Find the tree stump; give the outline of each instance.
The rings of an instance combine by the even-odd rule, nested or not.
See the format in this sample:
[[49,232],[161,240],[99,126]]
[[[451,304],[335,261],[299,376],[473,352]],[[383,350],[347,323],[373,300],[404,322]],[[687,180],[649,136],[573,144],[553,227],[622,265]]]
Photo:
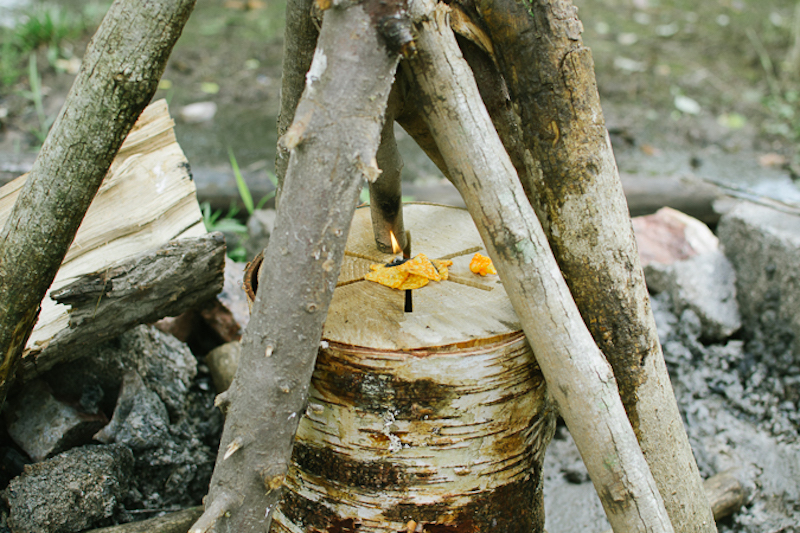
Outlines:
[[543,531],[544,516],[541,490],[543,454],[555,428],[555,413],[547,398],[545,382],[498,276],[483,277],[469,272],[469,262],[476,251],[486,251],[467,211],[443,206],[412,204],[404,207],[405,227],[411,231],[414,251],[432,259],[449,258],[454,261],[449,281],[434,282],[414,291],[413,313],[404,312],[404,293],[363,279],[371,263],[388,263],[393,256],[378,252],[368,209],[357,209],[349,235],[344,263],[328,315],[312,381],[307,412],[299,424],[284,499],[273,519],[272,532],[323,531],[356,531],[362,533],[502,531],[526,533]]

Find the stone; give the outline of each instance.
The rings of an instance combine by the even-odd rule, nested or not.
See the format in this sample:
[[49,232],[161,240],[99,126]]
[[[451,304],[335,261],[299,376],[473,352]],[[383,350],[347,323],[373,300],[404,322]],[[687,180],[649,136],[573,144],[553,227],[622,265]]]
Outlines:
[[745,332],[751,343],[759,343],[758,350],[753,346],[754,351],[769,352],[780,358],[790,358],[783,364],[800,365],[800,215],[770,207],[742,201],[731,207],[721,218],[718,228],[718,233],[726,255],[733,265],[737,274],[737,296],[742,314]]
[[673,209],[663,208],[655,214],[633,219],[633,223],[647,284],[652,293],[665,293],[670,296],[675,314],[679,315],[688,308],[699,318],[701,325],[700,337],[712,341],[724,340],[741,328],[741,320],[736,295],[736,274],[731,264],[720,249],[718,239],[705,224]]
[[10,399],[4,412],[8,434],[17,445],[35,461],[41,461],[75,446],[90,443],[95,432],[109,421],[103,413],[88,413],[80,411],[73,405],[57,399],[44,381],[35,380],[26,384],[20,394]]
[[702,222],[677,210],[665,206],[652,215],[636,217],[632,219],[632,223],[642,265],[646,266],[652,263],[671,264],[691,257],[718,249],[718,240],[707,226]]
[[235,375],[239,362],[241,351],[241,346],[240,342],[229,342],[218,347],[211,351],[206,357],[206,362],[210,372],[217,392],[221,393],[228,389]]
[[42,462],[26,466],[23,473],[11,481],[4,494],[10,510],[8,522],[13,532],[50,533],[74,533],[85,529],[107,525],[118,509],[127,490],[127,481],[133,468],[133,453],[125,445],[92,445],[75,448]]
[[178,114],[181,120],[189,124],[207,122],[213,119],[217,111],[217,104],[210,101],[203,102],[198,102],[186,105],[179,109]]
[[169,417],[165,406],[157,394],[146,387],[141,377],[134,371],[129,371],[124,377],[120,394],[112,420],[100,431],[95,436],[96,440],[103,443],[116,443],[125,444],[134,451],[139,451],[160,446],[168,435]]
[[176,418],[180,413],[190,386],[197,372],[197,361],[185,344],[152,326],[142,325],[132,329],[114,340],[101,344],[94,351],[67,365],[62,365],[47,373],[45,378],[56,394],[64,397],[79,398],[84,394],[87,385],[98,386],[103,389],[102,409],[108,412],[113,411],[123,378],[128,371],[135,370],[141,377],[147,387],[157,393],[167,409],[171,418]]
[[247,221],[247,225],[249,238],[246,243],[246,248],[248,252],[248,257],[253,257],[266,248],[276,220],[276,209],[261,209],[254,211]]

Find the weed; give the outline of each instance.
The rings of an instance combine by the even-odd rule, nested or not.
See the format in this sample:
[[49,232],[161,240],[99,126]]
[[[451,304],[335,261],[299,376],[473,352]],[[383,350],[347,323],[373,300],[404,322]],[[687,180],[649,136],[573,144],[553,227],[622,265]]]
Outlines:
[[24,72],[24,59],[42,48],[46,49],[46,56],[52,66],[61,56],[68,59],[71,53],[65,42],[80,37],[87,29],[88,14],[75,14],[55,6],[39,6],[22,14],[13,28],[0,28],[0,82],[4,88],[13,85]]
[[234,175],[237,184],[237,188],[248,215],[252,215],[256,209],[261,209],[270,200],[275,197],[277,189],[277,178],[273,173],[269,172],[268,177],[272,183],[276,188],[261,198],[258,204],[254,205],[252,196],[248,186],[242,175],[237,161],[232,148],[228,147],[228,153],[230,162]]
[[200,206],[203,217],[203,221],[207,231],[211,232],[218,231],[225,233],[232,234],[237,237],[235,245],[227,251],[228,257],[237,262],[245,262],[247,253],[242,242],[248,238],[248,233],[247,228],[236,216],[240,210],[233,203],[226,214],[224,216],[221,210],[212,211],[211,207],[209,202],[202,202]]
[[[218,231],[235,235],[237,239],[235,244],[227,253],[228,257],[237,262],[243,262],[247,260],[247,252],[243,244],[249,237],[247,226],[238,219],[239,208],[233,203],[227,213],[223,215],[222,210],[212,211],[209,202],[202,202],[201,207],[204,223],[207,231]],[[252,215],[256,209],[260,209],[271,199],[276,195],[274,190],[263,197],[256,205],[253,201],[252,194],[243,177],[233,150],[229,147],[228,152],[231,165],[236,181],[239,194],[248,216]],[[269,177],[273,185],[277,186],[277,178],[270,172]]]
[[36,136],[40,143],[44,143],[50,127],[53,123],[54,117],[47,117],[44,110],[42,94],[41,79],[38,73],[36,55],[32,53],[29,57],[29,65],[28,72],[30,91],[23,91],[22,95],[33,103],[36,113],[38,121],[38,129],[31,132]]

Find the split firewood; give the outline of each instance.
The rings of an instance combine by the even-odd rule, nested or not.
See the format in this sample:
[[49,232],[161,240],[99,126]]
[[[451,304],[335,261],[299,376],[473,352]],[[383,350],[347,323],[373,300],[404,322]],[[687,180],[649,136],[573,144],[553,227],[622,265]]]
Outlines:
[[59,363],[75,359],[100,342],[116,337],[136,325],[155,321],[165,316],[173,316],[210,300],[222,289],[226,247],[224,237],[220,232],[199,237],[179,239],[100,271],[83,275],[68,285],[50,293],[50,298],[69,309],[68,324],[44,343],[29,351],[23,359],[18,378],[25,382]]
[[47,137],[16,203],[0,233],[0,350],[3,360],[0,366],[0,403],[1,407],[39,313],[41,302],[54,279],[86,212],[126,136],[155,92],[173,46],[194,7],[195,0],[159,0],[145,3],[115,2],[110,8],[88,47],[79,73],[63,107]]
[[541,226],[522,189],[513,166],[491,122],[468,66],[464,61],[446,21],[446,4],[435,5],[429,0],[416,0],[411,9],[419,21],[418,55],[403,66],[424,97],[422,108],[432,135],[492,257],[551,391],[576,442],[611,523],[616,531],[671,532],[672,528],[662,500],[621,403],[612,371],[586,328],[553,256]]
[[[123,143],[85,217],[42,304],[41,312],[23,354],[21,375],[28,379],[69,355],[70,348],[120,334],[132,325],[179,313],[205,298],[211,298],[221,287],[225,245],[220,238],[206,235],[187,161],[176,140],[166,101],[159,100],[146,108]],[[0,189],[0,224],[4,223],[27,178],[27,174]],[[60,290],[62,297],[52,297]],[[158,302],[159,295],[168,299]],[[187,261],[192,256],[198,263]]]

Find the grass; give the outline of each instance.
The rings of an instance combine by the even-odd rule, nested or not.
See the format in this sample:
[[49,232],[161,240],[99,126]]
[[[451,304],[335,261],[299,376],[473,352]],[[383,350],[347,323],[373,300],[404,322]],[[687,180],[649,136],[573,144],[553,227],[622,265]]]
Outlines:
[[0,85],[6,90],[18,82],[25,72],[25,64],[30,56],[43,49],[52,66],[59,58],[69,59],[72,53],[68,43],[82,36],[87,30],[89,23],[95,23],[98,16],[96,4],[88,4],[81,13],[74,13],[56,6],[48,6],[42,5],[32,8],[21,14],[17,23],[13,28],[0,28]]
[[53,122],[55,117],[47,117],[44,110],[41,80],[37,67],[36,54],[31,54],[29,57],[28,78],[30,87],[30,91],[23,91],[21,95],[33,102],[38,121],[38,129],[31,132],[36,136],[40,143],[44,143],[46,137]]
[[[235,235],[236,243],[227,253],[228,257],[237,262],[245,262],[247,258],[247,251],[243,243],[249,238],[247,226],[239,219],[240,211],[238,206],[232,204],[225,215],[221,210],[212,211],[209,202],[202,202],[201,207],[204,223],[207,231],[218,231]],[[263,197],[258,203],[254,204],[251,191],[243,177],[233,150],[229,146],[228,151],[231,167],[237,184],[237,188],[247,216],[252,216],[256,209],[261,209],[270,200],[274,198],[277,189],[272,191]],[[275,187],[277,187],[277,178],[270,172],[269,177]]]

